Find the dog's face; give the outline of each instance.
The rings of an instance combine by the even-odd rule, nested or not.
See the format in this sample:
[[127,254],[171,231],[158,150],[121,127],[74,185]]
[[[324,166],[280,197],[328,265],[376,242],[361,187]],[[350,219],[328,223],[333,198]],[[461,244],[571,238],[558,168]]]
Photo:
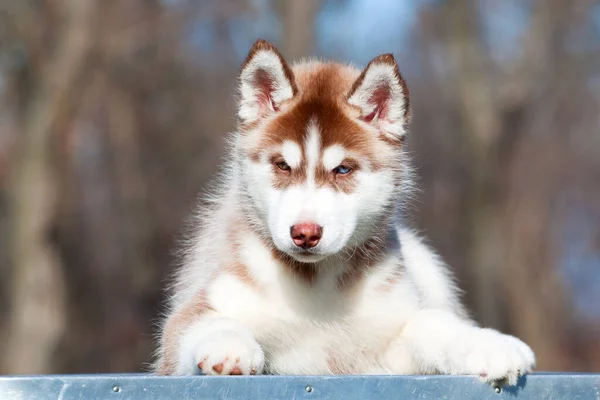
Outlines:
[[385,55],[374,59],[362,72],[337,64],[306,63],[290,69],[272,45],[260,40],[253,47],[242,69],[241,78],[241,99],[239,111],[241,121],[240,144],[241,170],[246,191],[255,211],[266,226],[276,247],[300,262],[315,262],[366,240],[379,220],[387,213],[397,199],[402,165],[401,146],[408,110],[407,91],[392,55]]

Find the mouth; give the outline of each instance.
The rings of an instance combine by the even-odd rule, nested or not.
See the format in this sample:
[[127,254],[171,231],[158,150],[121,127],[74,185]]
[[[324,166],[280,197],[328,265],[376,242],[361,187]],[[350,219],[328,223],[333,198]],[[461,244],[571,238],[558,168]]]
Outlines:
[[305,263],[315,263],[321,261],[328,255],[306,250],[300,250],[298,251],[289,252],[288,254],[297,261]]

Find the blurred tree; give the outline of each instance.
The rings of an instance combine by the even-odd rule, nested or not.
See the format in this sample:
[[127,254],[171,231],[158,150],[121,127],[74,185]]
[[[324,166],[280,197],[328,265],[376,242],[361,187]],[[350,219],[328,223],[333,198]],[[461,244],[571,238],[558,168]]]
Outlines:
[[[10,236],[12,271],[10,304],[11,308],[3,369],[17,373],[39,373],[49,370],[52,364],[53,350],[65,330],[65,305],[63,272],[55,250],[49,241],[48,234],[54,213],[56,194],[56,182],[51,153],[53,146],[51,134],[61,123],[69,107],[69,96],[77,96],[76,87],[90,47],[92,19],[94,11],[93,4],[86,2],[67,2],[46,10],[51,17],[60,18],[66,22],[57,34],[52,54],[27,54],[32,62],[24,72],[34,85],[30,88],[27,98],[23,98],[20,121],[22,133],[11,163],[8,189],[11,213]],[[36,16],[30,16],[28,26],[16,28],[42,35],[36,24]],[[14,5],[11,12],[29,14],[28,4]],[[45,63],[36,66],[35,61]]]
[[[518,4],[528,11],[522,38],[523,46],[513,59],[505,60],[492,55],[494,40],[485,29],[485,17],[494,12],[500,2],[474,0],[460,1],[448,0],[422,9],[419,33],[425,56],[423,72],[426,76],[411,93],[416,100],[415,141],[418,153],[428,154],[431,159],[419,158],[432,169],[424,172],[424,206],[419,214],[423,224],[442,244],[441,249],[458,271],[469,305],[480,323],[515,333],[531,343],[538,356],[539,365],[545,369],[588,369],[593,359],[578,353],[576,357],[568,343],[585,341],[590,328],[574,333],[572,327],[578,324],[569,310],[571,301],[568,285],[561,276],[561,253],[569,243],[555,234],[557,228],[555,216],[569,211],[558,207],[554,200],[578,189],[580,184],[571,185],[563,180],[564,171],[592,172],[594,167],[589,157],[575,159],[578,150],[564,143],[564,132],[576,130],[563,125],[568,121],[586,121],[598,106],[598,99],[590,99],[588,78],[591,71],[581,71],[582,62],[590,55],[568,49],[569,38],[582,33],[591,22],[593,2],[530,2]],[[576,109],[569,102],[575,92],[593,106]],[[586,198],[598,198],[598,184],[588,187]],[[441,125],[435,126],[427,119],[436,114]],[[444,153],[442,159],[433,157],[434,148]],[[428,95],[433,92],[442,93],[434,100]],[[444,60],[443,66],[436,70],[427,66],[440,66],[440,60]],[[426,138],[417,131],[430,130]]]
[[[0,17],[7,25],[0,35],[2,59],[24,53],[23,60],[2,71],[2,101],[9,106],[1,115],[3,140],[10,149],[8,186],[10,229],[8,253],[10,282],[2,282],[8,316],[1,319],[4,350],[0,364],[2,373],[98,372],[139,370],[152,352],[152,325],[162,304],[165,274],[170,270],[173,240],[204,181],[212,174],[222,147],[222,135],[233,126],[229,112],[221,112],[230,99],[234,84],[237,65],[211,66],[210,74],[195,61],[194,49],[185,45],[187,31],[197,11],[226,17],[228,8],[225,3],[166,5],[159,1],[104,1],[74,2],[66,0],[34,2],[28,0],[21,3],[0,2]],[[232,50],[221,46],[224,53]]]
[[274,7],[279,14],[283,30],[280,50],[285,58],[292,59],[297,59],[310,56],[314,53],[315,37],[315,31],[314,22],[321,5],[321,0],[290,1],[286,0],[272,0]]

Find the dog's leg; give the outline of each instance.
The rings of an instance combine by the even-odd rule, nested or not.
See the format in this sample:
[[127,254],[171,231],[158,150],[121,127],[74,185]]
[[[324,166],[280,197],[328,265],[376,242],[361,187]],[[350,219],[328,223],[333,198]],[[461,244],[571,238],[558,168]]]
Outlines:
[[180,343],[177,372],[181,375],[187,375],[197,373],[201,370],[203,374],[214,375],[244,375],[261,374],[264,366],[264,355],[261,348],[254,338],[252,332],[240,323],[228,318],[217,316],[206,316],[190,326],[182,336]]
[[[400,369],[399,373],[405,373],[408,360],[415,372],[429,374],[477,375],[486,381],[504,381],[511,385],[516,384],[519,376],[531,371],[535,364],[535,355],[525,343],[515,337],[503,334],[493,329],[483,329],[476,326],[470,321],[459,318],[450,312],[439,310],[425,310],[418,312],[408,320],[402,332],[400,340],[394,342],[385,357],[387,363],[392,370]],[[398,363],[396,368],[394,362]]]
[[181,311],[172,315],[167,319],[163,333],[161,355],[156,369],[159,374],[168,375],[196,375],[201,373],[208,375],[243,375],[262,374],[264,366],[264,353],[250,330],[238,321],[224,317],[212,311],[196,316],[193,321]]

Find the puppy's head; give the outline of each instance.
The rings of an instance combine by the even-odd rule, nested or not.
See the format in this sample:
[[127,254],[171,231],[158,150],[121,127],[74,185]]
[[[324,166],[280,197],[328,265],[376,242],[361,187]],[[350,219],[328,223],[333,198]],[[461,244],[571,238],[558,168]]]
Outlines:
[[372,60],[363,71],[335,63],[307,62],[290,67],[271,43],[260,40],[255,43],[242,67],[240,78],[240,99],[238,113],[240,124],[238,153],[245,190],[253,211],[267,230],[277,248],[301,262],[315,262],[368,239],[384,216],[388,214],[401,195],[403,167],[402,144],[409,112],[408,91],[392,54],[381,55]]

